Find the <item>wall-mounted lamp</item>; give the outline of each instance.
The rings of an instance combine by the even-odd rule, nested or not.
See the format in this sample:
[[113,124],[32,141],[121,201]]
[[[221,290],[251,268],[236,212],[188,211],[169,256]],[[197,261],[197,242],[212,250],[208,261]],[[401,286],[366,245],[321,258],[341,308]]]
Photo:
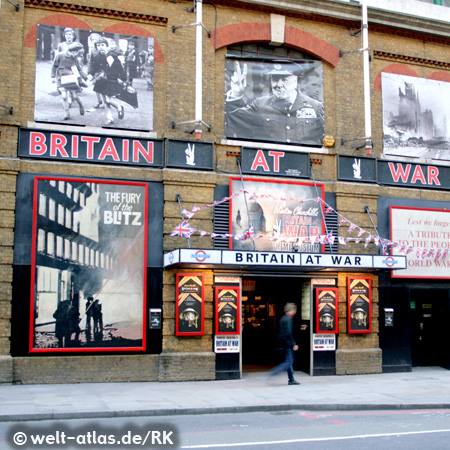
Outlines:
[[16,9],[16,11],[19,11],[19,4],[16,4],[11,1],[12,0],[7,0],[9,3],[13,5]]
[[8,110],[11,115],[13,115],[13,107],[10,107],[0,104],[0,108],[1,107]]

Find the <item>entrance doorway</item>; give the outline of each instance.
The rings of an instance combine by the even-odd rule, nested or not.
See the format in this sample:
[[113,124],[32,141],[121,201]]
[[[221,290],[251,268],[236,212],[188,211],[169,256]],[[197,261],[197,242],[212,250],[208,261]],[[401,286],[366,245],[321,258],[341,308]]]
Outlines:
[[447,322],[450,314],[449,307],[449,289],[411,289],[410,293],[411,317],[411,334],[412,366],[438,366],[449,367],[450,360],[446,345],[450,337],[450,332]]
[[[284,313],[284,306],[287,302],[296,303],[298,311],[294,319],[294,333],[296,341],[299,345],[294,369],[310,373],[310,321],[309,317],[310,305],[310,280],[297,277],[242,277],[242,322],[243,326],[242,337],[242,355],[243,371],[262,370],[268,370],[280,362],[284,355],[278,349],[278,322]],[[302,315],[302,297],[303,299],[303,311],[308,310],[306,320]]]

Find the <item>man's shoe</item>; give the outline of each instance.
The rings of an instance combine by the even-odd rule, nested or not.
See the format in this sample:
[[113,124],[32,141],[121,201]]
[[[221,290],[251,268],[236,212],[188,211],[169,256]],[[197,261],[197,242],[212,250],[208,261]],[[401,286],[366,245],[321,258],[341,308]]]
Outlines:
[[289,381],[288,384],[289,385],[300,385],[300,383],[298,381],[294,380],[293,381]]

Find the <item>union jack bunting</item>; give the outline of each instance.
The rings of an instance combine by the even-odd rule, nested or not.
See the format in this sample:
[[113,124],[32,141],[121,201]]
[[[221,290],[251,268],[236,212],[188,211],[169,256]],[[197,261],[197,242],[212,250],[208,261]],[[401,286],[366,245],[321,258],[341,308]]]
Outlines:
[[170,235],[171,236],[176,236],[188,238],[193,234],[195,230],[192,228],[188,222],[184,221],[175,228]]
[[328,243],[333,244],[335,239],[335,238],[332,233],[333,232],[327,233],[329,234],[319,236],[319,243],[324,244],[324,243]]
[[182,212],[183,216],[189,219],[193,217],[194,213],[189,211],[185,209],[183,209]]
[[253,226],[246,231],[245,231],[244,235],[243,240],[252,239],[254,239],[254,235],[255,235]]

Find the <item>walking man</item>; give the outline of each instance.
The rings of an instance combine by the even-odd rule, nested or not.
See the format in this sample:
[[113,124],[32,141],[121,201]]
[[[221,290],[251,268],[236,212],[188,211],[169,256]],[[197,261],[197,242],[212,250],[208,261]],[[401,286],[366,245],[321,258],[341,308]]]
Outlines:
[[297,306],[293,303],[287,303],[284,308],[285,313],[279,322],[279,333],[278,337],[285,354],[285,360],[280,364],[271,370],[270,375],[271,377],[283,371],[287,371],[288,377],[288,385],[299,385],[300,383],[294,379],[293,366],[295,358],[295,353],[298,349],[298,346],[295,341],[293,333],[293,319],[297,311]]

